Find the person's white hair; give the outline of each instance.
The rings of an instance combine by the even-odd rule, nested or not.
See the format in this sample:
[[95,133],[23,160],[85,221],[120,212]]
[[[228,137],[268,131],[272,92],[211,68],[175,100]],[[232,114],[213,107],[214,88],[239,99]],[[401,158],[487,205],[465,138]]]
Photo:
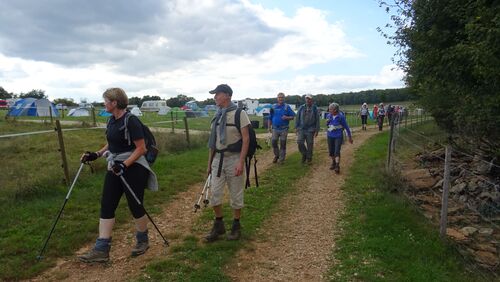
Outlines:
[[336,109],[334,110],[339,111],[340,106],[338,105],[340,104],[333,102],[335,103],[331,103],[329,106],[329,108]]

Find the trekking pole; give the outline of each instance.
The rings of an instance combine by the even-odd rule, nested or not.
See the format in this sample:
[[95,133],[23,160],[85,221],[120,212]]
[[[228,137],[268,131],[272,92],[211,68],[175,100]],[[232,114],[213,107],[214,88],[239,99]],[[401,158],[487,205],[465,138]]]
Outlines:
[[211,181],[211,179],[212,175],[210,174],[207,181],[208,181],[207,187],[205,193],[205,199],[203,201],[205,209],[207,207],[209,203],[209,198],[208,200],[210,187]]
[[256,185],[256,187],[259,187],[258,177],[257,170],[257,160],[254,154],[254,174]]
[[[128,183],[122,174],[119,176],[121,180],[126,187],[137,203],[138,205],[142,206],[143,209],[148,218],[151,222],[164,241],[164,245],[169,246],[169,243],[163,235],[151,217],[146,210],[144,206],[133,191]],[[110,155],[111,154],[108,150],[102,155],[109,161],[114,165],[114,161]]]
[[63,204],[56,218],[45,242],[38,256],[37,255],[37,260],[41,260],[43,258],[42,254],[43,254],[54,230],[59,219],[62,213],[69,198],[73,188],[82,170],[85,163],[83,162],[82,162],[73,181],[67,194]]
[[208,192],[209,182],[211,177],[211,173],[207,178],[207,179],[204,185],[201,193],[196,204],[194,206],[194,212],[196,213],[198,209],[202,208],[201,207],[200,204],[205,193],[206,193],[205,198],[205,200],[203,200],[204,205],[205,203],[205,207],[207,206],[208,202]]

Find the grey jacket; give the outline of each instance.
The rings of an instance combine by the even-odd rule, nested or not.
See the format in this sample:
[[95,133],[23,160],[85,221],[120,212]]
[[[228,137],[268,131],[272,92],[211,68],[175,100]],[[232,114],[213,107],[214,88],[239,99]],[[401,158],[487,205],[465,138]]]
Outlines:
[[[156,174],[154,172],[149,165],[149,164],[144,156],[142,156],[134,162],[138,163],[147,169],[150,173],[148,179],[147,188],[153,191],[158,191],[158,183]],[[103,154],[103,157],[107,155],[106,159],[108,162],[108,170],[111,170],[111,168],[114,163],[114,161],[124,161],[133,153],[131,152],[126,152],[118,154],[112,154],[112,153],[108,151]]]

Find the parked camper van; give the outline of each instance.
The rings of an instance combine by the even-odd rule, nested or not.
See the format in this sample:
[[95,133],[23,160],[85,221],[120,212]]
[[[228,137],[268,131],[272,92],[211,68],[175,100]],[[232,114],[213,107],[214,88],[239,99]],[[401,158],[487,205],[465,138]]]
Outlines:
[[6,109],[8,108],[8,104],[6,100],[0,100],[0,109]]
[[150,101],[144,101],[140,109],[142,111],[156,111],[156,112],[160,110],[160,108],[167,107],[167,104],[165,100],[152,100]]

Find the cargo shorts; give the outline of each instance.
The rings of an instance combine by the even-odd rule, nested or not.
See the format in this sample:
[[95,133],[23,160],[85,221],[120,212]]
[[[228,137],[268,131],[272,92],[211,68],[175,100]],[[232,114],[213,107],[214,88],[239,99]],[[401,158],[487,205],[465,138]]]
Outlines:
[[227,184],[230,196],[230,205],[232,209],[241,209],[244,205],[243,197],[244,193],[244,185],[245,169],[243,169],[243,173],[239,176],[235,176],[235,168],[239,162],[240,154],[239,152],[224,152],[224,155],[222,169],[220,177],[217,177],[217,172],[219,167],[220,157],[220,153],[216,153],[211,166],[212,175],[211,180],[211,187],[210,206],[216,206],[221,205],[223,200],[225,183]]

